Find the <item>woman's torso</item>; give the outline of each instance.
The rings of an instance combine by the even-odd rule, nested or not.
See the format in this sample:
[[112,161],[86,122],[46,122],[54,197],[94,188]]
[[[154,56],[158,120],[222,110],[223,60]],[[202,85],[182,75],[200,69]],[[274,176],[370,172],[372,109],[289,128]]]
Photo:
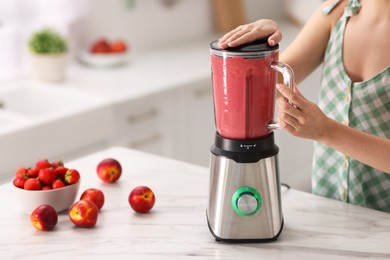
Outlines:
[[[341,123],[365,132],[390,139],[390,69],[388,57],[389,49],[379,49],[387,40],[379,40],[379,29],[372,29],[367,33],[362,29],[369,30],[362,24],[367,18],[362,16],[368,14],[363,12],[358,0],[350,0],[347,4],[343,15],[336,24],[331,33],[324,59],[319,106],[330,117]],[[357,161],[319,143],[315,143],[313,166],[313,193],[368,207],[390,212],[390,174],[384,173]],[[370,43],[374,39],[379,42]],[[379,58],[383,57],[384,61]]]
[[[355,14],[349,17],[345,27],[343,45],[343,61],[345,70],[352,82],[363,82],[369,80],[389,66],[390,62],[390,53],[389,49],[390,45],[390,18],[381,14],[376,11],[378,5],[378,1],[366,0],[361,0],[361,5],[365,7],[362,8]],[[390,4],[388,7],[383,6],[380,8],[390,8]]]

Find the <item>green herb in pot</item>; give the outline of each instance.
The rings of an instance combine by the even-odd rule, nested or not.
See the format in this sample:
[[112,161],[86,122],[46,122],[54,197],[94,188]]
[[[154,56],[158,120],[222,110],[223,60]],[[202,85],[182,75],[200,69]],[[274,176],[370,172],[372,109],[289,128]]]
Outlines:
[[39,54],[59,54],[67,52],[67,44],[64,38],[58,33],[52,29],[46,28],[33,34],[29,41],[29,48],[32,53]]

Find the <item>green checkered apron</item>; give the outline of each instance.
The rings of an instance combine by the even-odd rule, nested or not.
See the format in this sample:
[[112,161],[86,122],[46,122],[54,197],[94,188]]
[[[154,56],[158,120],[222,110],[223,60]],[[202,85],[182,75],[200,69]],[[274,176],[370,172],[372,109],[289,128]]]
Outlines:
[[[349,0],[343,15],[333,29],[326,50],[323,67],[319,105],[325,114],[339,122],[364,132],[383,137],[390,138],[390,66],[369,80],[362,82],[352,82],[344,70],[342,59],[342,49],[344,30],[349,17],[357,13],[360,9],[360,4],[358,0]],[[312,186],[313,193],[357,205],[390,212],[390,174],[385,173],[344,155],[325,145],[315,142],[314,147]],[[333,5],[323,10],[324,16],[333,10],[339,1],[335,1]]]

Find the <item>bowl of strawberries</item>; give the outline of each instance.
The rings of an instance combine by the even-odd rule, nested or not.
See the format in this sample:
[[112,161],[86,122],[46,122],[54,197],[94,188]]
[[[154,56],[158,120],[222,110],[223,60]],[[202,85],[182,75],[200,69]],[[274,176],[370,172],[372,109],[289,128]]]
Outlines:
[[78,193],[80,182],[80,173],[75,169],[67,168],[62,161],[49,161],[45,159],[36,161],[35,165],[28,167],[22,166],[17,169],[13,180],[14,192],[20,207],[25,212],[30,213],[37,207],[44,204],[50,205],[58,212],[66,210],[72,205],[76,198]]
[[77,57],[80,62],[85,65],[93,67],[116,67],[124,65],[129,61],[129,44],[124,41],[120,39],[114,40],[109,40],[105,38],[99,38],[90,44],[88,50],[83,50],[79,52]]

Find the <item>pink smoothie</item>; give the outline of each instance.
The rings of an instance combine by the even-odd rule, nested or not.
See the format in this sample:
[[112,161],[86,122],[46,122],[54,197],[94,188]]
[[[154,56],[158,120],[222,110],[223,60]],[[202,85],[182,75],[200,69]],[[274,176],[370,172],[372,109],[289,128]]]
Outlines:
[[269,56],[262,58],[247,59],[240,57],[231,57],[227,58],[211,55],[215,117],[217,130],[220,135],[226,138],[239,140],[246,139],[254,139],[268,135],[271,131],[267,129],[267,123],[274,119],[276,71],[269,68],[269,64],[279,56],[277,51]]

